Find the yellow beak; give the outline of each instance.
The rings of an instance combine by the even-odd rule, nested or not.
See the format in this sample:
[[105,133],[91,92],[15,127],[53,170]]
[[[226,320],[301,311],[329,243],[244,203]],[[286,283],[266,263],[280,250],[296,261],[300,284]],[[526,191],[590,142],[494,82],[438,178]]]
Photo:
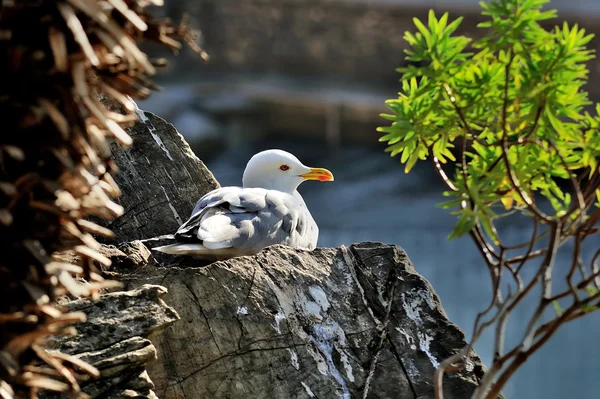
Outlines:
[[298,175],[306,180],[317,180],[323,182],[334,181],[334,177],[332,173],[328,170],[323,168],[309,168],[312,171]]

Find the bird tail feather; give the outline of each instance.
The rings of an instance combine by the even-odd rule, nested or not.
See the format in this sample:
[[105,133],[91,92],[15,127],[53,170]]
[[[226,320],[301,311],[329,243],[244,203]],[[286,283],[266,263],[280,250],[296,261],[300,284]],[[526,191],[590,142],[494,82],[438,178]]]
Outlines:
[[161,252],[169,254],[179,254],[177,255],[185,254],[196,253],[204,251],[211,251],[203,245],[198,243],[178,243],[174,244],[170,244],[152,248],[152,250]]
[[214,261],[228,259],[235,257],[250,254],[248,253],[242,252],[233,248],[226,248],[210,249],[199,243],[176,243],[152,248],[152,250],[174,255],[187,255],[197,259]]

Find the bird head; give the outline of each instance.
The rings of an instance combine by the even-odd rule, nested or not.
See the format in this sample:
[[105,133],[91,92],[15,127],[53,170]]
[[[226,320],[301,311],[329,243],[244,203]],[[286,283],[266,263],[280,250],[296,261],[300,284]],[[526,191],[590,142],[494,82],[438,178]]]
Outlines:
[[302,182],[309,180],[314,180],[325,182],[334,180],[332,173],[327,169],[311,167],[306,166],[293,155],[285,151],[276,149],[271,149],[260,152],[254,155],[248,162],[243,175],[243,187],[257,187],[277,190],[290,193],[293,193]]

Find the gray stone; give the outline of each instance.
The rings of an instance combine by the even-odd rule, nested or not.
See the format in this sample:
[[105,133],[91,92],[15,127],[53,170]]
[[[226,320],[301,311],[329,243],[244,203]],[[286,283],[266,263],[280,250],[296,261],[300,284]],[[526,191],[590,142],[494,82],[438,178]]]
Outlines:
[[138,380],[142,371],[138,370],[125,372],[109,377],[101,376],[101,379],[97,382],[84,386],[83,391],[93,398],[98,398],[111,397],[115,398],[120,397],[127,397],[124,392],[133,391],[138,396],[133,396],[131,397],[146,398],[151,398],[154,393],[151,389],[137,391],[126,388],[130,384],[139,385]]
[[102,295],[98,301],[84,299],[72,301],[64,305],[65,311],[70,312],[83,311],[87,317],[86,322],[75,324],[78,334],[73,337],[58,338],[54,344],[64,353],[73,354],[99,350],[137,336],[147,337],[155,331],[159,331],[179,319],[177,312],[172,308],[166,305],[161,298],[167,291],[164,286],[154,285],[144,285],[132,291],[119,291]]
[[[86,313],[87,321],[73,325],[79,334],[72,336],[54,337],[49,342],[49,349],[73,355],[96,368],[100,373],[99,377],[80,382],[83,392],[93,398],[157,398],[153,391],[154,386],[145,369],[149,363],[157,359],[156,348],[148,338],[180,319],[178,314],[160,299],[167,291],[164,287],[155,285],[142,285],[134,290],[114,292],[101,295],[97,301],[85,299],[66,302],[63,306],[65,310],[75,312],[79,311]],[[143,254],[147,249],[134,243],[129,249],[140,253],[131,257],[132,261],[145,262]],[[105,250],[104,254],[117,258],[121,256],[118,252]],[[55,397],[49,393],[42,397]]]
[[112,377],[127,371],[133,365],[139,367],[144,365],[151,361],[156,359],[156,349],[149,340],[139,337],[132,337],[112,345],[107,348],[97,351],[85,352],[77,356],[77,357],[94,366],[101,372],[103,377]]
[[[181,257],[169,267],[159,267],[151,264],[142,271],[121,274],[120,279],[129,288],[159,283],[169,289],[169,303],[178,310],[182,320],[154,338],[159,360],[148,367],[160,398],[196,397],[199,391],[212,397],[251,398],[364,397],[371,398],[434,398],[432,378],[437,364],[466,344],[463,332],[448,319],[434,290],[415,270],[404,251],[396,246],[368,242],[340,248],[319,248],[311,252],[275,245],[254,256],[237,258],[201,267],[192,259]],[[469,371],[447,375],[445,383],[446,399],[470,397],[483,371],[480,359],[472,352]]]
[[117,236],[113,239],[99,239],[104,243],[112,244],[157,236],[166,232],[172,233],[188,218],[196,202],[201,195],[219,186],[213,175],[195,155],[181,134],[169,123],[152,113],[139,111],[143,115],[142,122],[127,130],[135,143],[127,150],[117,145],[112,146],[112,157],[120,169],[115,179],[122,192],[117,201],[125,210],[123,215],[112,221],[100,221],[103,225],[109,227]]
[[116,259],[113,258],[113,264],[110,266],[123,268],[130,267],[142,267],[148,264],[151,254],[150,250],[140,241],[134,241],[130,242],[126,242],[118,245],[118,249],[123,253],[124,257],[120,257]]

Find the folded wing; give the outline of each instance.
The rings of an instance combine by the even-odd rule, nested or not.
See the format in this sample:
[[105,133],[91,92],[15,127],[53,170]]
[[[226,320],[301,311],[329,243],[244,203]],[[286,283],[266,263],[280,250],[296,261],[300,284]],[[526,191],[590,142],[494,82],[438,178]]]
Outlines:
[[257,188],[223,187],[208,193],[199,200],[191,216],[177,231],[174,236],[178,243],[153,249],[169,253],[207,255],[211,254],[224,257],[255,253],[270,245],[281,244],[312,250],[316,245],[318,233],[317,226],[299,194],[297,196],[273,190]]

